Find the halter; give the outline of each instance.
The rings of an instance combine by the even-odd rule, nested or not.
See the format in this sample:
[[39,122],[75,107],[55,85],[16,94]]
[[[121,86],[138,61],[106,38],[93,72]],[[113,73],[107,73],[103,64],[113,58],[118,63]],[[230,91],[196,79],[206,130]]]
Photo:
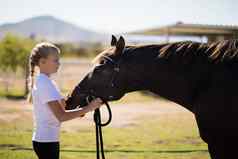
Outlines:
[[[103,144],[102,127],[107,125],[111,122],[112,116],[111,110],[109,105],[107,101],[105,99],[101,98],[103,100],[103,103],[107,105],[106,106],[108,110],[109,114],[109,118],[107,122],[103,123],[101,121],[101,117],[100,110],[99,108],[94,111],[94,118],[96,134],[96,145],[97,155],[97,159],[100,159],[100,152],[99,152],[101,149],[101,153],[102,159],[105,159]],[[113,59],[107,56],[102,56],[106,59],[111,62],[114,66],[113,73],[112,72],[112,77],[109,83],[109,87],[113,87],[115,86],[114,82],[117,73],[118,74],[120,72],[120,68],[119,66],[121,62],[121,59],[116,63]],[[97,97],[99,97],[100,99],[100,96],[97,96],[94,90],[92,89],[91,88],[90,93],[86,98],[87,103],[88,103]],[[112,96],[107,97],[112,99],[114,97]],[[125,51],[125,48],[122,53],[122,55]]]
[[[111,81],[110,79],[109,88],[110,86],[113,87],[115,86],[115,80],[114,82],[116,75],[117,74],[120,72],[120,65],[122,61],[122,58],[120,58],[118,62],[116,62],[111,58],[107,56],[103,55],[102,57],[104,58],[113,64],[114,66]],[[125,52],[126,50],[127,52],[128,48],[124,48],[121,54],[123,55]],[[109,98],[110,100],[110,95]],[[113,99],[113,96],[112,97]]]
[[[120,64],[120,60],[119,63],[116,63],[113,61],[114,66],[111,81],[110,79],[109,88],[110,86],[113,87],[115,86],[115,78],[118,73],[119,73],[120,69],[119,64]],[[107,57],[108,58],[112,60],[111,58]]]

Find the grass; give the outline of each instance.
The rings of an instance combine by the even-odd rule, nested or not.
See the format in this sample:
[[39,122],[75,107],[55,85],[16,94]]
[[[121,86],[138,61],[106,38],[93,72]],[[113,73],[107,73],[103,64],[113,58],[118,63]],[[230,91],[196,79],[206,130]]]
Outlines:
[[[140,124],[136,124],[125,127],[119,128],[109,126],[103,129],[105,152],[106,158],[115,159],[158,159],[208,159],[209,157],[207,150],[207,145],[200,139],[196,125],[190,116],[179,116],[179,114],[175,116],[148,117],[141,117]],[[32,149],[31,143],[32,127],[32,121],[26,118],[22,118],[9,122],[0,121],[0,159],[37,159]],[[95,134],[93,126],[81,127],[77,132],[70,132],[62,130],[61,135],[61,159],[89,159],[96,158],[95,154]]]
[[24,97],[24,91],[23,89],[15,88],[13,89],[12,87],[11,89],[7,91],[1,87],[0,88],[0,98],[4,98],[15,99],[23,99]]

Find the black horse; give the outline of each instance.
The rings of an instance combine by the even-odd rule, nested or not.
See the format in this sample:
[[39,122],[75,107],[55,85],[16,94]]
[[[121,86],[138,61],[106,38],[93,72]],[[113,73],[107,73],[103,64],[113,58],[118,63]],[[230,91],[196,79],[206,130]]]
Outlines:
[[117,100],[123,97],[126,93],[141,90],[147,90],[166,98],[179,104],[192,112],[195,116],[201,137],[208,145],[209,152],[212,159],[223,159],[238,158],[236,152],[238,140],[238,40],[229,40],[208,44],[188,41],[155,45],[135,46],[125,46],[124,38],[120,37],[118,41],[115,36],[112,36],[111,46],[96,57],[94,62],[98,63],[94,68],[75,88],[67,100],[67,109],[72,109],[79,105],[84,106],[89,95],[98,96],[108,101]]

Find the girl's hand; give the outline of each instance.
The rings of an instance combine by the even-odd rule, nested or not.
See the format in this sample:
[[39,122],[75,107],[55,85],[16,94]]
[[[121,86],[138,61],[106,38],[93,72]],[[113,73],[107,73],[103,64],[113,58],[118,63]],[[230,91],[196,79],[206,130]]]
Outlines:
[[100,107],[103,103],[103,101],[99,98],[98,98],[94,99],[94,100],[90,102],[88,106],[89,106],[91,111],[92,111]]

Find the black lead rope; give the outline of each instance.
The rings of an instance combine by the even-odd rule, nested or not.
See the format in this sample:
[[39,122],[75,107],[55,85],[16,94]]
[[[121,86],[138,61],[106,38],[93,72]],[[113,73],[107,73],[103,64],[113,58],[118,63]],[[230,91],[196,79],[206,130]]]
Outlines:
[[108,109],[109,117],[108,121],[104,123],[101,122],[101,117],[100,110],[99,108],[94,111],[94,119],[96,131],[96,145],[97,155],[97,159],[100,159],[100,151],[101,149],[101,153],[102,159],[105,159],[103,143],[102,128],[103,127],[107,125],[111,122],[112,116],[111,110],[109,104],[105,101],[103,101],[107,108]]

